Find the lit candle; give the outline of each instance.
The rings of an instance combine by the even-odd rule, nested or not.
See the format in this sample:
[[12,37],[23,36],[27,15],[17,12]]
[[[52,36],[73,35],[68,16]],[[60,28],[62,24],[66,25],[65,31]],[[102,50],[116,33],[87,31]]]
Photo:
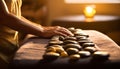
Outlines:
[[86,18],[93,18],[96,12],[95,7],[93,6],[86,6],[84,10],[84,14]]

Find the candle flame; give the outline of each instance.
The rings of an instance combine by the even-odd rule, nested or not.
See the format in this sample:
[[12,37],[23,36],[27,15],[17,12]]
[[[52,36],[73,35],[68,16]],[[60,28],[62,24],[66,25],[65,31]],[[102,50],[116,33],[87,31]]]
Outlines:
[[92,6],[86,6],[84,10],[84,13],[87,18],[90,18],[94,16],[96,12],[95,8]]

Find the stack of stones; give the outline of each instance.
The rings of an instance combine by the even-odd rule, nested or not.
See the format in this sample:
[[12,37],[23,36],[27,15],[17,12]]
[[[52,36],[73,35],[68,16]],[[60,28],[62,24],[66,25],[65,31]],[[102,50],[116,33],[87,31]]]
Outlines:
[[98,59],[98,60],[100,59],[105,60],[109,58],[110,54],[108,52],[102,51],[98,49],[96,44],[90,39],[89,40],[89,35],[85,33],[82,29],[75,29],[74,27],[71,27],[67,29],[69,30],[75,35],[73,36],[69,36],[65,37],[60,35],[53,36],[49,42],[46,48],[46,51],[44,55],[43,56],[44,59],[52,60],[55,59],[60,58],[58,57],[66,58],[66,57],[70,59],[71,60],[80,60],[78,59],[83,58],[92,57],[94,59]]

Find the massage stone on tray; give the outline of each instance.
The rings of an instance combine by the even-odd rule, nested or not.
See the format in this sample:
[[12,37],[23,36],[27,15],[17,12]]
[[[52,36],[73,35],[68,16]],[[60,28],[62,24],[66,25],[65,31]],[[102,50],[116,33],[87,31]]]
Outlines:
[[108,59],[110,55],[109,53],[104,51],[99,51],[101,50],[97,49],[97,45],[91,40],[89,39],[89,35],[82,31],[84,30],[80,29],[75,29],[74,27],[71,27],[67,29],[69,30],[75,35],[73,36],[68,36],[66,37],[58,35],[52,37],[47,46],[46,45],[46,50],[44,55],[43,56],[44,59],[50,60],[54,60],[58,58],[69,58],[71,60],[80,60],[82,58],[92,57],[93,60],[108,60]]

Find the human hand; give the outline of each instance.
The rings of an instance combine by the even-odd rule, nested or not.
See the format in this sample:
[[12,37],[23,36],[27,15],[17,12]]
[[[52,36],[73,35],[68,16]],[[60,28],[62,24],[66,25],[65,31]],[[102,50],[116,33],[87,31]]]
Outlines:
[[43,27],[43,32],[41,34],[42,37],[47,37],[45,38],[51,37],[55,35],[70,36],[73,36],[73,34],[67,29],[63,27],[57,26],[51,26],[49,27]]

